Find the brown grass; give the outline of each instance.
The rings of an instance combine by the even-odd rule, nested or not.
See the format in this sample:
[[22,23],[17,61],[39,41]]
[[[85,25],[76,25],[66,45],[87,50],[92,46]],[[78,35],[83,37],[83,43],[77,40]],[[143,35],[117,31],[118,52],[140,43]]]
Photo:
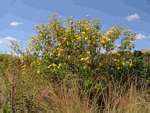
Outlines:
[[[122,84],[115,82],[109,82],[107,87],[102,89],[101,91],[97,93],[93,93],[94,85],[91,88],[91,92],[92,96],[83,89],[79,84],[77,80],[72,80],[74,79],[67,81],[65,80],[61,83],[54,83],[39,77],[35,76],[31,76],[27,74],[23,75],[20,75],[21,73],[16,77],[17,83],[16,102],[17,112],[15,113],[150,113],[150,101],[148,100],[150,96],[147,92],[148,92],[148,87],[147,87],[143,85],[143,86],[139,88],[137,87],[137,83],[127,81],[126,84]],[[11,106],[10,91],[11,82],[7,81],[2,77],[1,76],[0,83],[0,113],[4,113],[4,108],[6,109],[10,109],[10,112],[5,112],[7,113],[11,113]]]

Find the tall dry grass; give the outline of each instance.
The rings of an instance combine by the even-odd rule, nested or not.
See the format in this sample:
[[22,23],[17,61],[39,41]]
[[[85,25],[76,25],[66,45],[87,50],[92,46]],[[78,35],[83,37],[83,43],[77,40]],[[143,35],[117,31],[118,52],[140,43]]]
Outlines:
[[[76,79],[69,80],[65,80],[60,83],[55,82],[51,82],[39,76],[32,75],[31,77],[31,71],[29,71],[25,73],[21,73],[19,72],[16,76],[16,95],[15,105],[16,113],[150,113],[150,95],[148,92],[149,88],[145,85],[139,86],[137,82],[134,82],[129,80],[122,84],[122,82],[111,81],[106,85],[108,86],[104,87],[99,91],[95,92],[94,90],[95,86],[93,85],[89,91],[87,94],[87,92],[80,84],[78,80]],[[0,79],[0,113],[12,113],[12,107],[11,102],[12,104],[11,96],[12,98],[11,91],[11,79],[6,78],[12,76],[12,71],[8,70],[8,76]],[[10,82],[8,81],[6,80],[10,80]]]
[[[103,90],[107,90],[108,91],[103,91],[103,93],[96,94],[94,95],[93,93],[93,98],[89,97],[85,91],[81,89],[80,88],[78,82],[74,81],[69,82],[69,87],[67,82],[66,81],[61,84],[52,86],[49,90],[47,89],[43,89],[40,94],[38,98],[38,102],[39,101],[41,105],[44,105],[44,102],[47,102],[47,109],[46,113],[150,113],[150,101],[148,101],[148,94],[147,96],[145,87],[140,89],[137,89],[136,84],[132,84],[126,88],[127,84],[123,86],[114,84],[109,84],[108,88]],[[104,103],[99,106],[98,104],[100,100]]]

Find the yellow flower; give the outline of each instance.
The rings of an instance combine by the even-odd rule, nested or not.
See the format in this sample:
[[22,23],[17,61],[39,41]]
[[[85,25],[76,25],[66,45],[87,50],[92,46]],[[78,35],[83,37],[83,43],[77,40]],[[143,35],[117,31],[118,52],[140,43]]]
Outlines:
[[89,57],[84,57],[86,58],[82,58],[79,60],[84,61],[85,61],[89,59]]
[[105,44],[109,42],[111,40],[107,37],[103,36],[100,40],[101,44]]
[[40,74],[40,70],[37,70],[37,74]]
[[85,34],[85,32],[82,32],[82,34]]
[[58,50],[60,53],[64,52],[64,49],[63,48],[59,48]]
[[85,37],[85,40],[89,39],[87,38],[89,37]]
[[57,48],[58,54],[59,57],[62,53],[63,55],[64,49],[62,48]]
[[59,64],[57,68],[59,69],[62,65],[63,64]]
[[52,68],[57,66],[57,65],[53,63],[54,64],[49,65],[48,68],[51,68],[52,66]]
[[61,46],[61,43],[59,41],[58,46]]
[[91,29],[88,27],[85,28],[87,31]]
[[82,61],[85,59],[83,58],[79,59]]
[[53,65],[49,65],[48,68],[49,68]]
[[75,35],[76,40],[80,40],[82,38],[78,35]]
[[51,65],[54,67],[58,66],[54,63]]
[[39,59],[37,62],[37,65],[41,65],[41,61]]
[[100,39],[101,44],[105,44],[106,43],[106,39],[107,38],[103,37]]
[[85,52],[88,54],[90,54],[90,51]]

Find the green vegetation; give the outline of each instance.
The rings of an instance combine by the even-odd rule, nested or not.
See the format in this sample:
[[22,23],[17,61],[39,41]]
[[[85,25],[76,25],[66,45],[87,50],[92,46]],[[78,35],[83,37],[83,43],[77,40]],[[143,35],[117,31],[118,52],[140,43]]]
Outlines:
[[[21,50],[18,44],[12,42],[12,49],[14,53],[11,55],[1,54],[0,57],[0,112],[5,113],[150,113],[150,92],[149,88],[150,82],[150,54],[139,51],[133,51],[136,34],[131,31],[119,26],[113,26],[107,31],[102,30],[98,20],[75,20],[72,18],[67,18],[65,22],[62,22],[59,16],[53,16],[49,23],[36,26],[37,33],[32,37],[30,42],[26,51]],[[115,43],[120,41],[119,45]]]

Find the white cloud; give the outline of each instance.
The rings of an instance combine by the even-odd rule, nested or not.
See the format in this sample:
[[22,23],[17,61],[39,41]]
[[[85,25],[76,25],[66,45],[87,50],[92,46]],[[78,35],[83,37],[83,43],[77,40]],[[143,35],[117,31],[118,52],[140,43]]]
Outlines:
[[14,27],[18,26],[22,24],[21,22],[13,21],[10,23],[10,26]]
[[1,44],[5,45],[10,46],[12,42],[17,42],[18,44],[18,40],[16,38],[9,36],[7,37],[0,38],[0,44]]
[[136,39],[145,39],[146,37],[146,36],[140,33],[136,35]]
[[140,19],[140,16],[136,13],[133,14],[126,17],[127,22],[128,21],[132,21]]
[[143,39],[150,39],[150,35],[145,35],[140,33],[136,35],[136,39],[138,40]]

